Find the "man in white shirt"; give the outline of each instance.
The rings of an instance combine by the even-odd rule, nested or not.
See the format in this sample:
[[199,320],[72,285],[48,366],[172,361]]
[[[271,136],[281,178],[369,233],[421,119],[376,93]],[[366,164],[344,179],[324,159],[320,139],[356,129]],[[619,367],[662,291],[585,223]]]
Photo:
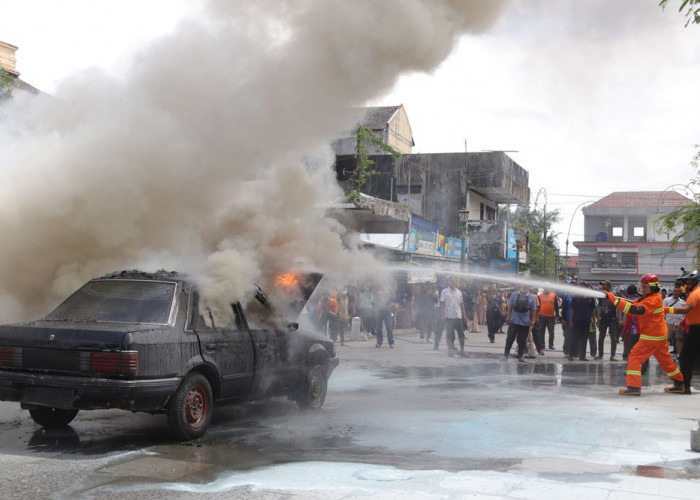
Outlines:
[[448,287],[443,290],[440,296],[440,305],[441,317],[445,325],[447,338],[448,355],[452,357],[456,349],[454,345],[455,335],[455,329],[459,339],[460,347],[459,356],[466,357],[464,350],[465,345],[464,324],[466,316],[464,305],[462,291],[456,288],[456,278],[450,277],[448,280]]

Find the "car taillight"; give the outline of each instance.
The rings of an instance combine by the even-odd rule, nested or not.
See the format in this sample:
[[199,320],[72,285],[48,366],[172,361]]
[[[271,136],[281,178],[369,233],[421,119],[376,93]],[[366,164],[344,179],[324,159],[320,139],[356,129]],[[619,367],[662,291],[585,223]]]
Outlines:
[[123,352],[94,352],[90,353],[90,371],[94,373],[109,373],[131,375],[135,375],[138,371],[138,351],[125,351]]
[[22,367],[22,347],[12,347],[0,346],[0,367]]

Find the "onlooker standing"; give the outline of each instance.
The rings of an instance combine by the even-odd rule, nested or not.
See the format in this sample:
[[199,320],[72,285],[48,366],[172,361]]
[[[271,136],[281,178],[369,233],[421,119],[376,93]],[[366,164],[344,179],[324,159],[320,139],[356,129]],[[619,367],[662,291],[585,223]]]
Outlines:
[[338,324],[337,328],[340,338],[341,342],[341,346],[344,346],[344,336],[347,329],[350,316],[349,315],[349,303],[347,291],[342,290],[337,301],[338,307],[337,318]]
[[[623,359],[627,360],[632,347],[636,344],[639,339],[639,330],[638,321],[635,316],[623,313],[622,318],[623,355]],[[636,285],[631,284],[626,288],[626,298],[629,302],[633,302],[640,298]]]
[[[561,315],[563,334],[564,338],[563,347],[563,352],[565,356],[573,355],[572,353],[573,335],[571,319],[571,303],[574,295],[568,294],[562,299]],[[571,281],[570,285],[576,285],[577,281]]]
[[444,322],[441,317],[440,293],[438,289],[438,285],[434,284],[430,289],[429,294],[434,303],[432,325],[434,336],[434,345],[433,350],[438,350],[440,341],[442,337],[444,329]]
[[447,336],[448,355],[453,356],[456,349],[454,345],[455,335],[455,330],[459,338],[460,348],[460,355],[465,356],[464,348],[465,344],[464,325],[467,317],[464,304],[462,291],[456,288],[456,278],[450,277],[448,281],[448,287],[443,290],[440,296],[441,318],[444,322],[446,330]]
[[[574,296],[571,301],[571,306],[570,317],[572,332],[572,339],[570,345],[569,356],[568,360],[572,361],[577,355],[580,361],[588,361],[586,354],[586,349],[590,336],[590,326],[594,316],[595,302],[593,298],[584,296]],[[583,281],[580,286],[586,288],[587,284]],[[591,348],[595,348],[595,342]]]
[[[614,305],[606,299],[598,299],[599,312],[598,327],[599,331],[598,346],[598,354],[595,359],[601,359],[604,355],[604,343],[607,331],[610,333],[611,352],[610,361],[616,361],[615,357],[620,331],[620,324],[617,311]],[[609,280],[600,282],[605,292],[611,292],[612,284]]]
[[374,319],[374,296],[370,285],[368,282],[359,293],[357,297],[357,310],[358,314],[361,318],[361,330],[365,332],[373,333],[375,320]]
[[549,349],[554,349],[554,331],[556,319],[559,315],[559,308],[558,299],[555,293],[545,287],[542,294],[539,294],[540,307],[539,314],[539,330],[538,332],[541,345],[545,346],[545,330],[549,331],[548,343]]
[[502,323],[501,313],[502,305],[504,301],[501,294],[499,293],[495,284],[492,284],[489,289],[487,300],[487,326],[488,336],[490,343],[495,343],[495,335],[498,331]]
[[419,331],[421,343],[430,342],[431,334],[431,326],[435,302],[429,293],[428,284],[422,284],[420,290],[414,301],[414,305],[416,312],[416,321]]
[[[534,325],[532,326],[528,335],[528,352],[531,356],[535,356],[535,354],[544,355],[544,341],[540,338],[539,331],[539,313],[541,305],[539,299],[537,288],[531,288],[529,293],[534,297],[536,304],[536,319]],[[531,346],[533,346],[536,353],[530,352]]]
[[394,339],[393,335],[394,323],[394,316],[392,312],[393,301],[391,291],[385,286],[380,286],[377,290],[375,301],[376,312],[375,331],[377,342],[375,347],[379,348],[383,343],[383,325],[386,330],[388,343],[390,348],[394,348]]
[[486,324],[487,318],[486,320],[487,308],[487,300],[486,295],[483,291],[479,291],[478,297],[478,325]]
[[327,314],[328,326],[330,337],[334,342],[337,341],[339,324],[338,323],[338,311],[339,307],[337,299],[337,291],[331,291],[327,303]]
[[[665,318],[668,330],[669,340],[669,344],[673,346],[673,353],[680,354],[683,344],[683,336],[684,332],[678,324],[683,320],[683,314],[666,314]],[[663,302],[665,307],[669,307],[681,308],[687,304],[681,297],[681,291],[680,284],[675,284],[672,291],[672,295],[665,298]]]
[[508,359],[513,342],[517,339],[518,349],[518,360],[522,362],[524,361],[523,357],[529,330],[535,323],[537,306],[534,298],[526,288],[521,288],[519,292],[513,292],[508,301],[507,314],[506,320],[509,324],[506,340],[504,353],[505,359]]

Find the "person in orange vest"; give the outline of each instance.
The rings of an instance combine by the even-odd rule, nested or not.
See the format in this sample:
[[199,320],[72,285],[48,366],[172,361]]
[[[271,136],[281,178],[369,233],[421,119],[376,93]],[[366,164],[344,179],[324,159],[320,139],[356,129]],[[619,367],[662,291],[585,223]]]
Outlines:
[[674,381],[674,385],[664,388],[665,392],[681,394],[685,392],[685,386],[683,374],[670,356],[668,348],[668,331],[666,326],[663,302],[660,295],[659,280],[655,274],[648,273],[641,277],[639,289],[642,297],[632,302],[617,297],[608,290],[604,290],[608,301],[612,302],[619,311],[637,317],[640,331],[639,340],[634,346],[629,354],[626,373],[626,383],[627,387],[619,390],[620,395],[641,396],[642,379],[642,364],[653,355],[669,378]]
[[554,349],[554,330],[556,318],[560,316],[557,295],[546,287],[543,292],[539,294],[540,307],[539,314],[539,336],[541,345],[545,346],[545,330],[549,331],[548,343],[549,349]]
[[680,355],[679,361],[685,382],[684,393],[691,394],[691,382],[694,364],[700,355],[700,288],[698,284],[700,280],[700,275],[696,270],[682,277],[686,287],[687,298],[684,306],[680,307],[666,307],[665,312],[669,314],[686,314],[684,320],[687,326],[687,331],[685,340]]

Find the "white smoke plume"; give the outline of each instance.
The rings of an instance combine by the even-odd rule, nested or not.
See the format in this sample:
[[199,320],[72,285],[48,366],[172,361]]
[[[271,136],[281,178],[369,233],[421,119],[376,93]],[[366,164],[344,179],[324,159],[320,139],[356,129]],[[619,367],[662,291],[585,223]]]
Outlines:
[[125,268],[184,270],[198,276],[219,292],[241,298],[250,282],[268,279],[279,271],[301,264],[325,271],[369,270],[374,262],[366,253],[343,247],[341,226],[324,216],[318,205],[343,197],[334,180],[329,142],[353,121],[351,109],[388,90],[403,71],[432,71],[448,54],[462,33],[483,31],[496,19],[503,1],[412,0],[232,1],[208,1],[203,19],[192,20],[141,52],[118,80],[92,70],[75,76],[61,84],[54,95],[24,100],[17,98],[0,112],[0,234],[0,322],[40,315],[89,278]]

